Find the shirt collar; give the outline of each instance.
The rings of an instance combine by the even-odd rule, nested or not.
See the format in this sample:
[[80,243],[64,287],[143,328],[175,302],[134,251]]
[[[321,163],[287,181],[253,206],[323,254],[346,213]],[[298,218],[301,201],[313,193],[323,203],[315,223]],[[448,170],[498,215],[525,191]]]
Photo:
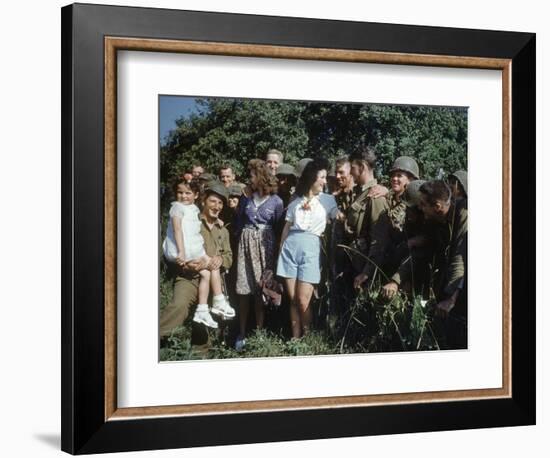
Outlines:
[[365,183],[365,184],[361,186],[361,191],[365,191],[370,188],[376,185],[377,184],[377,180],[373,178]]
[[[218,218],[214,223],[214,225],[218,226],[219,228],[223,228],[224,225],[221,219]],[[200,219],[204,224],[207,228],[208,227],[208,223],[205,216],[201,213],[200,215]]]

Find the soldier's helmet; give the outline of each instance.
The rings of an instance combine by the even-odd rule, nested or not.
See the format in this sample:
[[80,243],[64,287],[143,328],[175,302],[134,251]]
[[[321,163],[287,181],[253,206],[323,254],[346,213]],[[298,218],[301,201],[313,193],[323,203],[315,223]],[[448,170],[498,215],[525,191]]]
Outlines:
[[294,173],[297,178],[300,178],[307,164],[313,161],[313,159],[311,158],[303,158],[297,163],[294,169]]
[[400,156],[395,160],[391,169],[390,174],[397,170],[404,171],[412,175],[415,180],[419,180],[419,168],[417,162],[412,158],[408,156]]
[[402,199],[408,207],[418,207],[420,202],[421,196],[420,187],[427,181],[423,180],[414,180],[409,183],[404,191]]
[[459,170],[449,175],[449,178],[455,178],[461,185],[464,191],[464,193],[467,197],[468,191],[468,176],[467,171],[461,170]]

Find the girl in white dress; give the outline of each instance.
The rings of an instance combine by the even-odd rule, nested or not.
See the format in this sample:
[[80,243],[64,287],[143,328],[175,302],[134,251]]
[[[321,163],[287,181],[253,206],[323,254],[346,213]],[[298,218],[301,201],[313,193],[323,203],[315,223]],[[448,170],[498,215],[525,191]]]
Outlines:
[[[198,196],[198,186],[193,183],[188,183],[184,181],[178,181],[173,188],[176,196],[176,201],[172,202],[169,214],[170,220],[168,224],[166,237],[163,243],[163,252],[167,261],[183,267],[189,262],[203,262],[208,265],[212,259],[206,253],[204,247],[204,240],[200,232],[202,223],[199,217],[200,210],[194,203]],[[200,277],[198,292],[198,304],[192,321],[214,328],[218,327],[217,323],[212,317],[210,312],[222,316],[225,320],[235,317],[235,311],[228,303],[223,293],[220,269],[211,270],[205,269],[199,271]],[[208,300],[210,289],[212,287],[213,299],[213,306],[209,311]]]

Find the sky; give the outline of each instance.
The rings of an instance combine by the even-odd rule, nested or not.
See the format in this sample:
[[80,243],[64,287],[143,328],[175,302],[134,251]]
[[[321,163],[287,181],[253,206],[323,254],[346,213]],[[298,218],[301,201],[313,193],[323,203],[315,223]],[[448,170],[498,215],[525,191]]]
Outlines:
[[161,144],[163,144],[166,137],[170,130],[176,128],[175,120],[183,116],[187,117],[191,114],[197,112],[196,99],[195,97],[179,96],[162,95],[159,97],[160,135]]

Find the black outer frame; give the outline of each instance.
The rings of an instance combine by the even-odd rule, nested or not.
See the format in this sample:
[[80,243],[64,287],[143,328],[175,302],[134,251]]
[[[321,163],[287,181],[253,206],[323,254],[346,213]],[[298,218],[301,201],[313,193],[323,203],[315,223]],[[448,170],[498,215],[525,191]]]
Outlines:
[[[535,223],[535,159],[535,34],[525,33],[263,16],[75,4],[62,8],[62,400],[62,450],[76,454],[356,436],[535,424]],[[148,38],[343,49],[512,59],[512,227],[521,228],[512,232],[512,399],[503,399],[341,408],[106,421],[104,415],[104,130],[104,36]]]

